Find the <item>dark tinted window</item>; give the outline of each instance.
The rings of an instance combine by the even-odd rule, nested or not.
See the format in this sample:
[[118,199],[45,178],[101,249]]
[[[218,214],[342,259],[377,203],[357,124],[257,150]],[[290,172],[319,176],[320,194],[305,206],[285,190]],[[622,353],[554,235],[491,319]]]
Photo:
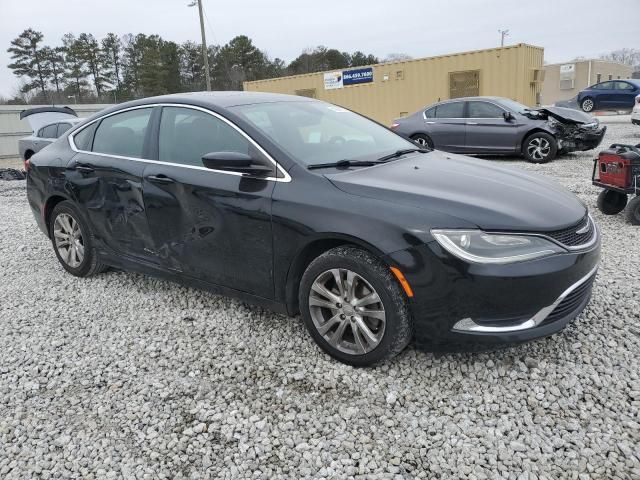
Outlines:
[[468,118],[502,118],[504,111],[503,109],[493,104],[488,102],[476,101],[468,102]]
[[92,146],[94,134],[97,126],[97,122],[96,122],[83,129],[79,132],[73,135],[73,141],[79,150],[90,151]]
[[59,137],[64,133],[71,128],[71,124],[67,123],[59,123],[58,126],[57,133],[57,137]]
[[604,82],[594,86],[593,88],[599,90],[609,90],[613,89],[614,85],[614,82]]
[[436,108],[436,118],[463,118],[463,102],[452,102],[439,105]]
[[432,107],[424,112],[424,114],[425,118],[433,118],[435,117],[436,107]]
[[144,139],[152,109],[150,108],[144,108],[124,112],[107,117],[102,120],[96,130],[92,151],[99,153],[137,158],[142,158]]
[[615,88],[619,90],[626,90],[630,91],[634,90],[634,87],[630,84],[626,82],[614,82],[616,83],[616,87]]
[[41,130],[42,135],[38,135],[44,138],[57,138],[57,124],[53,124],[45,127]]
[[248,140],[236,130],[220,119],[202,111],[179,107],[164,107],[162,111],[159,138],[159,160],[168,162],[194,166],[203,166],[202,158],[205,154],[213,152],[235,152],[249,154],[250,144]]

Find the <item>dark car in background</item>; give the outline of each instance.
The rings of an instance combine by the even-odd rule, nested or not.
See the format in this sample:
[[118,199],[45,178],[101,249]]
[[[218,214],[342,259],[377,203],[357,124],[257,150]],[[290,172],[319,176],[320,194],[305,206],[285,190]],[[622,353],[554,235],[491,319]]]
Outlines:
[[529,162],[542,163],[552,160],[559,153],[589,150],[599,146],[607,128],[600,125],[598,120],[582,112],[560,107],[530,108],[507,98],[482,96],[461,98],[440,102],[421,109],[409,116],[396,119],[390,128],[421,145],[454,153],[476,154],[523,155]]
[[591,86],[579,92],[577,99],[577,103],[583,111],[588,112],[604,109],[621,110],[631,110],[634,106],[635,98],[640,92],[640,80],[634,79],[627,79],[625,80],[612,80],[599,83]]
[[447,348],[451,345],[524,341],[557,332],[587,306],[599,261],[599,231],[582,203],[570,192],[537,176],[481,160],[421,148],[384,127],[344,108],[297,96],[240,92],[168,95],[131,102],[100,112],[33,157],[27,175],[27,198],[39,227],[51,240],[55,254],[65,271],[82,278],[102,271],[108,266],[151,274],[253,302],[292,315],[300,312],[309,331],[321,348],[339,360],[354,365],[369,365],[399,353],[414,337],[420,343]]

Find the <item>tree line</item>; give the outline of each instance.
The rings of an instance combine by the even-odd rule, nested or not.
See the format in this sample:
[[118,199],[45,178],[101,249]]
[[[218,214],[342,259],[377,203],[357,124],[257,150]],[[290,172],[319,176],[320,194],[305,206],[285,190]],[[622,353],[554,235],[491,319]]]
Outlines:
[[[21,81],[20,86],[8,103],[109,103],[156,95],[205,89],[205,75],[201,44],[189,41],[181,44],[165,40],[160,35],[128,34],[121,36],[111,33],[100,39],[89,33],[67,34],[61,39],[61,44],[55,47],[44,44],[44,37],[42,33],[29,28],[12,41],[8,50],[13,61],[8,66]],[[351,53],[320,46],[304,51],[288,65],[280,58],[271,59],[267,53],[255,46],[249,37],[241,34],[224,45],[211,45],[207,50],[213,90],[241,90],[243,81],[247,81],[328,70],[362,66],[381,62],[377,56],[359,51]],[[405,54],[391,54],[385,61],[409,59]]]

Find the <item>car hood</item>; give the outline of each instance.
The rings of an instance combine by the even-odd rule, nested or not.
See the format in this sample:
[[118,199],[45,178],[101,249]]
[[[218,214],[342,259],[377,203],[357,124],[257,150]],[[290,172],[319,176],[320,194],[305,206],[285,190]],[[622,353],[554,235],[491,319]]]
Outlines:
[[552,106],[550,107],[545,107],[532,110],[533,111],[539,112],[544,115],[550,116],[563,123],[584,124],[598,123],[598,120],[594,117],[584,112],[570,108]]
[[28,109],[21,112],[20,119],[26,119],[34,133],[42,127],[60,120],[65,120],[74,118],[78,118],[76,112],[72,109],[68,107],[38,107],[36,108]]
[[516,169],[499,166],[489,161],[437,151],[419,154],[372,167],[325,175],[339,189],[350,194],[379,199],[432,211],[462,219],[486,230],[534,231],[538,232],[559,230],[576,224],[586,215],[587,209],[577,197],[560,186],[539,176]]

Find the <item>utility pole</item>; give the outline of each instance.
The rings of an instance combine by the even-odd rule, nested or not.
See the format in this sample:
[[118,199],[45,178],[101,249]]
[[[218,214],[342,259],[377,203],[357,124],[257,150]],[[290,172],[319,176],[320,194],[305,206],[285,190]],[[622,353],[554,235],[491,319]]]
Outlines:
[[509,31],[508,29],[502,30],[499,29],[498,31],[501,35],[501,47],[504,47],[505,39],[505,37],[509,35]]
[[211,91],[211,81],[209,67],[208,56],[208,52],[205,32],[204,19],[203,9],[202,4],[202,0],[195,0],[188,6],[193,6],[198,5],[201,32],[202,42],[202,51],[206,82],[206,87],[207,91]]

